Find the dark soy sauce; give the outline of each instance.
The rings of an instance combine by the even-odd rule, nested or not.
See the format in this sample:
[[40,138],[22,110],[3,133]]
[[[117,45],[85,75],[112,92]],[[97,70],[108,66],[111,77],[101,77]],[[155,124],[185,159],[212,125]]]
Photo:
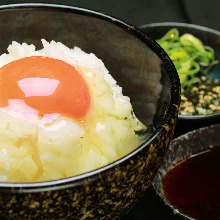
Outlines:
[[169,202],[171,204],[182,213],[187,215],[196,219],[205,219],[209,220],[213,219],[220,219],[220,146],[214,148],[204,152],[197,154],[185,159],[178,163],[168,171],[163,180],[163,190],[164,194]]

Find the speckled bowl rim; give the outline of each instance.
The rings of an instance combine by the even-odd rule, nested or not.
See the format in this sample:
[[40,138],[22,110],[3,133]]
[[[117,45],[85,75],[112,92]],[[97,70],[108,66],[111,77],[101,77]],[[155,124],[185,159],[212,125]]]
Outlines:
[[100,19],[105,20],[118,26],[125,30],[140,40],[148,46],[161,59],[165,66],[169,75],[171,86],[171,95],[170,104],[166,112],[162,123],[158,127],[150,136],[146,141],[133,151],[125,156],[114,162],[105,166],[92,171],[75,176],[67,178],[56,180],[43,182],[23,183],[0,183],[0,191],[12,191],[15,193],[22,193],[20,192],[29,193],[42,192],[47,191],[60,190],[85,184],[85,180],[89,182],[99,178],[99,174],[106,171],[110,171],[114,172],[114,167],[133,157],[133,156],[139,152],[144,148],[150,145],[158,136],[166,132],[166,124],[168,124],[170,120],[174,118],[175,113],[179,107],[180,99],[180,83],[178,75],[176,70],[172,62],[163,49],[153,40],[140,30],[134,26],[127,23],[119,19],[103,13],[83,8],[64,5],[53,4],[35,3],[24,3],[20,4],[14,4],[4,5],[0,6],[0,13],[3,11],[28,9],[32,10],[43,9],[53,10],[59,12],[73,13],[77,13],[83,15],[92,16]]
[[[145,28],[152,27],[168,27],[172,28],[172,26],[183,27],[185,27],[198,30],[200,31],[207,32],[214,34],[220,37],[220,31],[215,30],[210,28],[198,25],[185,23],[173,22],[159,22],[161,23],[156,23],[144,24],[137,27],[141,29],[141,30]],[[178,118],[182,120],[195,120],[193,121],[202,120],[208,120],[218,118],[220,119],[220,112],[218,112],[216,113],[204,115],[178,115]]]

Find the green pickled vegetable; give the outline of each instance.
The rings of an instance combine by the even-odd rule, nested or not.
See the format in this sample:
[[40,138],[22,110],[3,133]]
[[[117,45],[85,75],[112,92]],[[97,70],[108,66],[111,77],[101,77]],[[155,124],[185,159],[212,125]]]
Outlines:
[[204,45],[201,40],[192,35],[187,33],[179,37],[179,31],[176,29],[171,29],[167,34],[157,41],[170,57],[174,64],[176,68],[179,75],[182,88],[198,83],[200,80],[197,73],[206,74],[210,70],[213,65],[217,63],[215,60],[214,50],[210,47]]

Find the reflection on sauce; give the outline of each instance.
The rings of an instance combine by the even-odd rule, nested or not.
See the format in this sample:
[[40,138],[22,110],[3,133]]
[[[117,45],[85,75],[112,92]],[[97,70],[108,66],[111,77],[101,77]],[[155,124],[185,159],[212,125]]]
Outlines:
[[85,117],[90,107],[90,92],[86,82],[81,74],[71,65],[63,61],[51,58],[38,56],[33,56],[20,59],[12,62],[4,66],[0,69],[0,107],[3,108],[16,109],[16,103],[29,106],[27,108],[30,113],[30,110],[37,111],[40,115],[57,113],[69,116],[79,120]]
[[200,154],[194,155],[185,160],[182,161],[175,166],[170,169],[165,176],[163,182],[163,190],[164,194],[169,202],[176,208],[183,213],[197,219],[220,219],[220,152],[220,146],[218,146],[209,151],[203,152]]

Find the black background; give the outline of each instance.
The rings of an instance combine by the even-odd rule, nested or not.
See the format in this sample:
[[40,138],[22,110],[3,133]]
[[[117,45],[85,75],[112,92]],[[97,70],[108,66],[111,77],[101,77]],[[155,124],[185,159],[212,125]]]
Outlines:
[[120,18],[128,23],[138,26],[146,23],[165,22],[173,21],[177,22],[192,23],[204,26],[218,30],[220,30],[220,0],[46,0],[26,1],[1,0],[0,4],[25,3],[47,3],[62,4],[82,7],[106,13],[116,17]]
[[[17,1],[1,0],[0,5],[18,3],[47,3],[62,4],[82,7],[106,13],[123,20],[138,27],[140,25],[158,22],[176,22],[191,23],[208,27],[220,31],[220,0],[68,0],[28,1]],[[150,187],[135,206],[124,218],[124,220],[132,220],[159,219],[166,220],[179,219],[179,217],[174,215],[170,209],[164,206],[163,202],[156,195],[152,187]]]

